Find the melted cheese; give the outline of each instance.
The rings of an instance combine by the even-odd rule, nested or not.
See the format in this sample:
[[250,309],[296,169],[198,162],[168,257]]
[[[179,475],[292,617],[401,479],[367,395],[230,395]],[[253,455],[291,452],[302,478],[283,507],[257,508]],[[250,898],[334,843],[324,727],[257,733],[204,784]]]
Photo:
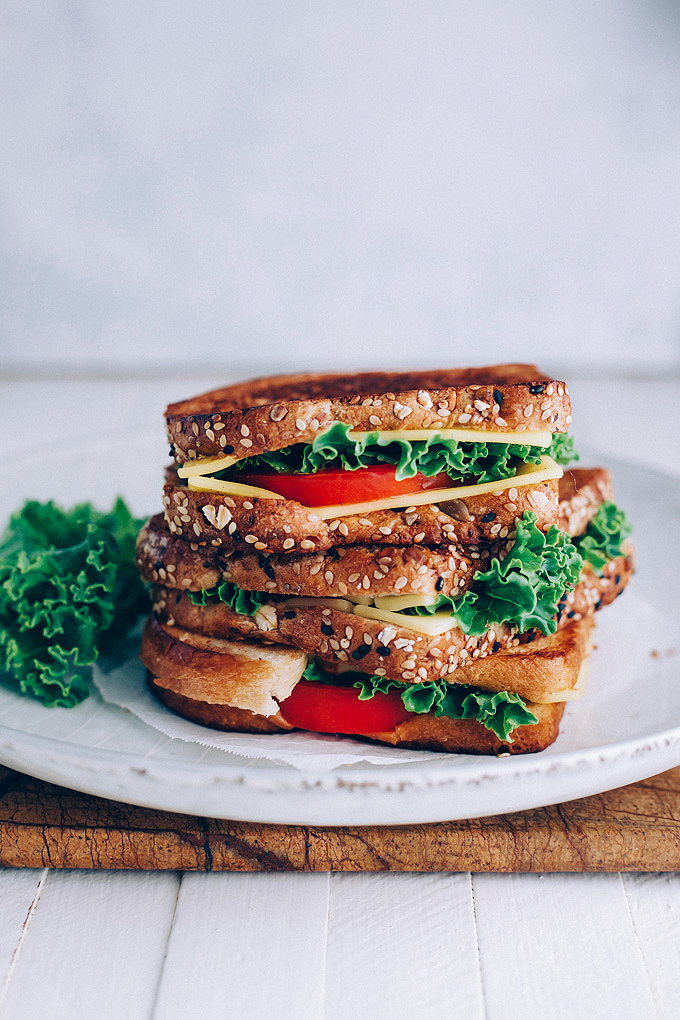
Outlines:
[[377,620],[429,636],[436,636],[447,632],[457,627],[457,623],[450,611],[445,610],[437,612],[429,616],[411,616],[396,612],[392,612],[372,606],[357,605],[354,609],[354,615],[364,618]]
[[[450,500],[463,499],[488,493],[499,494],[513,487],[534,486],[541,482],[562,477],[563,469],[549,457],[543,456],[539,465],[521,464],[514,477],[477,484],[467,484],[419,492],[359,503],[309,508],[311,514],[322,519],[329,519],[352,515],[366,515],[385,509],[399,509],[443,503]],[[232,496],[283,499],[281,495],[271,491],[231,481],[199,477],[188,479],[189,490],[228,494]]]

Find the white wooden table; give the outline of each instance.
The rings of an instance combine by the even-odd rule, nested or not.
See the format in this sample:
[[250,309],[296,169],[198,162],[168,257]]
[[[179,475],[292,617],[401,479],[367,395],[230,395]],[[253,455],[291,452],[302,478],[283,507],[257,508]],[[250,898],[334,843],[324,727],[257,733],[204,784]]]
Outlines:
[[[505,1020],[517,1018],[617,1018],[676,1017],[680,1011],[680,875],[237,874],[73,872],[0,870],[0,1020],[103,1018],[107,1020],[249,1018],[308,1020],[358,1018],[446,1018]],[[9,420],[38,409],[51,418],[54,441],[106,432],[114,418],[121,430],[158,425],[166,401],[210,386],[218,380],[182,378],[157,382],[16,381],[0,384],[0,402]],[[680,472],[676,410],[680,397],[680,380],[573,381],[575,436],[610,453]],[[613,428],[607,418],[615,406],[625,414]],[[627,422],[625,412],[634,407],[650,409]]]

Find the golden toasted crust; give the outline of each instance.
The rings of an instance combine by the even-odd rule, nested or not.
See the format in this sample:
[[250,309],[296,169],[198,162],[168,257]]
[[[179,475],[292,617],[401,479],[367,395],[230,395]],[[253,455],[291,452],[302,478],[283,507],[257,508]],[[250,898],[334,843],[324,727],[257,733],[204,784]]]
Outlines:
[[164,490],[164,513],[171,533],[198,546],[219,545],[227,549],[289,554],[325,551],[336,546],[362,544],[439,546],[455,542],[474,544],[505,537],[525,511],[535,512],[539,528],[544,530],[557,522],[558,480],[552,480],[444,502],[440,504],[394,510],[383,510],[362,516],[350,515],[334,520],[323,520],[310,508],[291,500],[229,496],[190,490],[169,469]]
[[149,519],[138,535],[136,561],[143,578],[154,583],[166,583],[181,589],[196,591],[214,587],[222,581],[230,581],[243,589],[309,596],[365,595],[370,588],[371,595],[415,594],[430,595],[434,601],[439,593],[450,594],[465,590],[477,569],[485,568],[490,552],[488,547],[450,544],[437,549],[421,546],[390,546],[358,545],[339,547],[329,552],[294,556],[286,555],[267,556],[260,553],[231,553],[221,547],[191,548],[189,542],[171,535],[161,514]]
[[[397,627],[326,606],[287,607],[285,603],[265,605],[252,617],[237,614],[222,602],[196,607],[185,593],[158,585],[153,591],[153,610],[167,629],[177,628],[189,634],[200,634],[218,637],[257,636],[297,647],[330,663],[351,665],[360,670],[414,683],[446,677],[449,682],[467,682],[460,667],[521,643],[517,633],[505,625],[496,625],[481,636],[467,636],[457,628],[436,636],[423,635],[404,626]],[[564,598],[558,613],[558,629],[563,628],[611,602],[625,587],[633,571],[632,555],[625,555],[608,564],[601,578],[585,568],[580,584]],[[517,681],[517,692],[533,699],[540,696],[530,675],[526,674]],[[477,686],[492,690],[503,690],[490,674],[475,682]]]
[[607,469],[602,467],[593,468],[574,468],[566,470],[559,483],[558,527],[572,536],[578,536],[584,532],[603,501],[613,499],[613,489],[611,475]]
[[476,720],[457,720],[429,715],[415,716],[398,725],[393,731],[373,734],[364,738],[393,745],[397,747],[455,753],[484,754],[488,755],[506,753],[514,754],[533,753],[543,750],[556,740],[565,706],[563,702],[545,705],[528,703],[527,707],[538,717],[537,724],[520,726],[512,733],[512,742],[504,742]]
[[203,702],[221,705],[227,703],[235,707],[269,717],[278,715],[278,701],[285,700],[299,681],[307,663],[307,656],[299,650],[279,645],[209,638],[196,635],[192,645],[182,640],[182,634],[168,633],[152,615],[146,622],[141,643],[140,658],[159,685],[181,697],[198,698]]
[[250,733],[273,733],[284,732],[292,728],[284,720],[276,721],[280,716],[268,718],[243,709],[236,708],[232,706],[208,703],[176,692],[165,687],[162,681],[147,672],[147,682],[154,694],[172,711],[196,723],[216,729]]
[[169,406],[166,412],[168,435],[178,461],[227,453],[240,458],[301,443],[311,443],[318,432],[339,421],[359,430],[464,427],[502,431],[542,430],[566,431],[572,418],[567,385],[541,374],[535,366],[519,364],[421,372],[332,375],[310,374],[264,378],[221,388]]

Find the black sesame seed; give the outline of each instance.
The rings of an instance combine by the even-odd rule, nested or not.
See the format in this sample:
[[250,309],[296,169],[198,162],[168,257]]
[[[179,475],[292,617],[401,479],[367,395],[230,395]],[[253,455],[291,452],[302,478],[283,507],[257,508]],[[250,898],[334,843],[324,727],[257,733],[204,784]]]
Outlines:
[[493,392],[494,399],[497,404],[501,407],[503,400],[503,396],[500,390],[495,389]]
[[180,604],[179,603],[181,600],[181,592],[177,592],[175,600],[176,604]]
[[162,560],[156,560],[154,563],[154,568],[157,570],[163,568],[164,564]]
[[329,549],[326,555],[333,561],[337,562],[340,558],[340,553],[336,547],[331,547],[333,548]]
[[355,649],[351,654],[353,659],[358,660],[362,659],[370,650],[370,645],[364,644]]
[[291,619],[295,618],[296,614],[297,613],[293,610],[289,610],[283,613],[283,617],[286,619]]
[[599,599],[597,603],[596,603],[594,607],[595,611],[597,611],[601,609],[603,603],[602,599]]
[[619,574],[617,574],[614,580],[616,585],[619,585],[621,581],[621,575]]
[[231,445],[225,445],[222,449],[223,454],[225,455],[229,455],[233,454],[235,448]]
[[271,580],[275,580],[275,572],[270,562],[267,562],[262,566],[266,576]]
[[484,524],[492,521],[496,519],[496,512],[491,511],[482,516],[481,520]]
[[333,627],[327,624],[321,624],[321,631],[323,635],[330,636],[335,634]]
[[572,619],[575,615],[575,611],[573,610],[567,613],[567,617],[568,619]]
[[169,456],[174,458],[175,454],[175,450],[174,445],[170,445],[169,452]]
[[237,529],[232,533],[231,537],[234,542],[240,542],[242,541],[242,537]]
[[436,591],[440,592],[442,589],[444,585],[444,581],[443,577],[439,577],[435,583],[435,587]]
[[534,384],[529,386],[529,390],[531,394],[535,395],[540,394],[544,392],[545,388],[544,384]]
[[497,652],[500,648],[501,647],[499,642],[498,641],[494,641],[492,648],[492,652]]
[[385,646],[378,646],[376,650],[378,655],[382,657],[386,657],[390,655],[391,650]]

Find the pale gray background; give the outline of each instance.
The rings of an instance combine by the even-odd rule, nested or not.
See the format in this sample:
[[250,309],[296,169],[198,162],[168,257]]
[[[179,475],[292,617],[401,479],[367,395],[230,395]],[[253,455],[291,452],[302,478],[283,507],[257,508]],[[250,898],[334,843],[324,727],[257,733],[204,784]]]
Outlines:
[[0,70],[4,136],[0,157],[1,245],[0,366],[12,374],[78,370],[153,372],[191,365],[245,373],[283,368],[466,363],[527,358],[572,370],[670,371],[680,356],[680,14],[675,0],[418,0],[243,2],[160,0],[57,0],[38,4],[7,0],[3,6]]

